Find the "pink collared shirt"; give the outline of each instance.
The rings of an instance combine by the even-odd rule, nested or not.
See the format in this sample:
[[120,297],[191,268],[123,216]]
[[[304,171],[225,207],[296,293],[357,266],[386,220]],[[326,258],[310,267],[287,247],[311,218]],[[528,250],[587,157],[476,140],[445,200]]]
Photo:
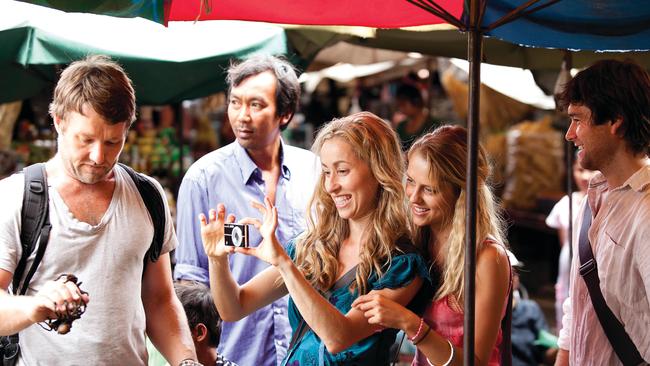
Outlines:
[[[588,235],[597,264],[601,290],[608,305],[614,314],[618,318],[646,361],[650,360],[650,305],[648,297],[650,293],[650,165],[646,165],[631,176],[622,186],[610,189],[604,176],[600,173],[591,180],[587,195],[587,201],[595,215]],[[584,281],[579,274],[578,242],[585,202],[584,201],[574,226],[570,297],[565,304],[565,314],[559,341],[559,347],[570,351],[570,365],[621,365],[600,324],[593,307]]]

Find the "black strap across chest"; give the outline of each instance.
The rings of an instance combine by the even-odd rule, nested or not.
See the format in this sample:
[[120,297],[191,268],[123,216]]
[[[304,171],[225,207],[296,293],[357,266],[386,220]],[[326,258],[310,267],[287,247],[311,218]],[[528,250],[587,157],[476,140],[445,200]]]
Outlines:
[[586,203],[582,223],[579,240],[579,255],[580,263],[579,272],[587,287],[595,311],[603,330],[619,359],[625,366],[638,365],[644,362],[637,348],[634,344],[621,323],[616,317],[608,306],[604,298],[599,285],[600,281],[598,276],[597,263],[594,257],[590,242],[588,236],[589,229],[592,221],[592,212],[588,203]]

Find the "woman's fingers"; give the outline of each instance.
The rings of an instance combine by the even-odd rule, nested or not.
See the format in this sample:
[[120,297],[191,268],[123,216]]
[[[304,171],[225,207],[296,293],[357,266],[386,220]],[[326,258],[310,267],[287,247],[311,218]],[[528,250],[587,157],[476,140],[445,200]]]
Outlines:
[[251,205],[261,213],[264,214],[266,210],[266,209],[265,205],[259,202],[255,201],[251,201]]
[[217,212],[218,216],[216,218],[219,220],[217,221],[223,222],[226,214],[225,205],[224,205],[221,203],[220,202],[217,206]]
[[353,302],[351,306],[354,307],[355,307],[359,304],[367,301],[368,297],[368,295],[362,295],[358,297],[353,301]]
[[381,295],[370,293],[371,294],[362,295],[355,299],[353,303],[352,302],[352,307],[357,307],[362,306],[366,309],[379,304],[378,300],[380,299]]
[[210,209],[207,218],[203,213],[199,213],[198,217],[200,222],[202,226],[206,226],[210,223],[216,222],[217,218],[217,211],[213,209]]
[[270,209],[274,208],[274,206],[269,197],[267,196],[265,196],[264,200],[266,207],[268,207]]
[[278,214],[277,209],[278,208],[274,207],[272,209],[272,218],[271,216],[273,227],[277,227],[278,223]]
[[225,222],[231,223],[235,221],[235,217],[233,214],[229,214],[226,218],[226,211],[225,206],[221,203],[219,203],[216,209],[210,209],[207,216],[202,213],[201,212],[198,216],[201,226],[206,226],[213,223],[221,224]]
[[260,213],[265,214],[269,212],[275,207],[268,196],[264,196],[264,203],[262,203],[255,201],[251,201],[251,205],[259,211]]
[[256,253],[256,249],[258,248],[250,248],[234,247],[233,250],[234,252],[243,254],[248,255],[253,255],[253,257]]
[[248,224],[253,225],[257,230],[258,228],[258,231],[262,224],[260,220],[258,219],[247,217],[242,219],[238,222],[241,224]]

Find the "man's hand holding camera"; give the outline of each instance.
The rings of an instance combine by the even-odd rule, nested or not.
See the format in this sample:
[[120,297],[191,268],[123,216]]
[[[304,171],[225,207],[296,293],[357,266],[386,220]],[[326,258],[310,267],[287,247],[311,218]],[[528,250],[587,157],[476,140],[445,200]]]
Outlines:
[[67,312],[69,307],[81,301],[86,304],[90,301],[87,293],[82,293],[74,282],[68,281],[64,278],[60,278],[55,281],[48,281],[32,298],[31,306],[25,308],[31,322],[38,323],[51,319],[57,319],[57,311],[59,314]]

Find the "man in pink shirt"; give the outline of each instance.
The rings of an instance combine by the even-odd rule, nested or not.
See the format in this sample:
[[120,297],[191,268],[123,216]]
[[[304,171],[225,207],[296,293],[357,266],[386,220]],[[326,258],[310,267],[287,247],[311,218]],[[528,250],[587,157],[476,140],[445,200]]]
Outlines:
[[589,229],[588,236],[596,263],[602,294],[609,308],[622,325],[644,360],[650,361],[650,304],[648,298],[650,291],[650,183],[650,161],[648,157],[650,141],[650,78],[647,72],[633,62],[608,60],[599,62],[579,73],[566,86],[559,103],[567,108],[571,122],[565,137],[578,148],[578,161],[583,168],[601,171],[590,182],[586,198],[583,202],[574,227],[573,253],[570,296],[564,304],[565,313],[559,343],[560,351],[555,365],[622,365],[598,319],[585,283],[579,272],[580,263],[578,252],[579,235],[585,206],[589,205],[592,212],[592,223]]

